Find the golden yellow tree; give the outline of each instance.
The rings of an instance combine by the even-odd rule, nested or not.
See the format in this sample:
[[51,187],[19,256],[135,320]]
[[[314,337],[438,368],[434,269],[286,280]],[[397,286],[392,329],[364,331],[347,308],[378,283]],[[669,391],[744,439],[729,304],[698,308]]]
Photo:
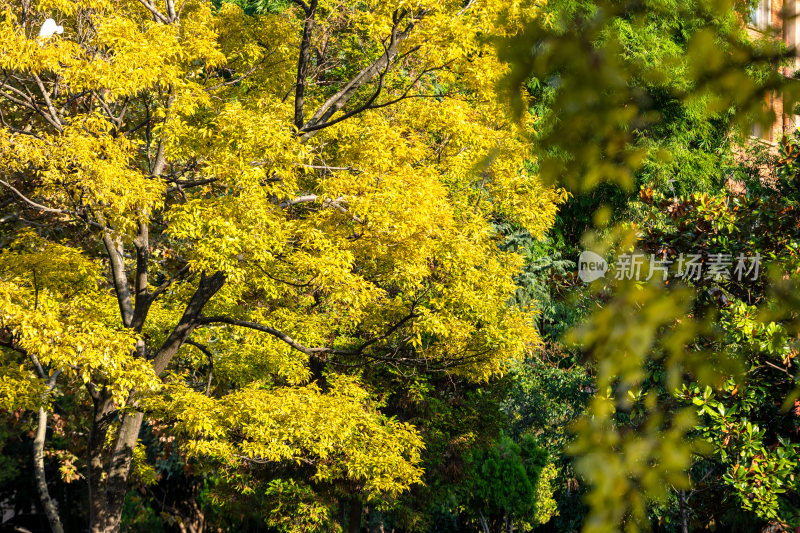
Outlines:
[[[498,250],[491,222],[501,218],[540,236],[551,223],[563,192],[543,186],[526,171],[531,123],[519,124],[498,101],[497,82],[506,72],[492,41],[537,16],[537,6],[513,2],[296,0],[273,14],[249,16],[230,3],[216,8],[204,0],[92,0],[17,0],[0,5],[0,195],[0,331],[2,408],[38,411],[41,428],[54,397],[69,390],[91,418],[86,461],[92,532],[119,531],[122,508],[143,422],[169,427],[187,455],[207,458],[232,475],[242,463],[263,461],[305,461],[315,466],[314,480],[347,479],[357,484],[365,497],[399,492],[420,479],[419,456],[423,443],[413,427],[383,416],[357,371],[367,365],[385,365],[417,372],[453,372],[481,380],[501,371],[536,339],[527,311],[507,306],[521,258]],[[61,526],[43,481],[41,494],[55,532]],[[64,33],[39,31],[50,17]]]

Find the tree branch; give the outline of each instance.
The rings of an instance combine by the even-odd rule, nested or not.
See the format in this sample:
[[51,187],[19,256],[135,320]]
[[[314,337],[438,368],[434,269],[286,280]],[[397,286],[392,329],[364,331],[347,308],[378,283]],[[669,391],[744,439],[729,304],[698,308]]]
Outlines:
[[[62,126],[60,121],[54,121],[50,114],[41,108],[34,98],[30,93],[26,94],[26,93],[3,81],[0,85],[4,90],[0,90],[0,95],[11,101],[29,109],[40,115],[50,124],[59,131],[62,131]],[[5,91],[10,91],[18,96],[17,98]]]
[[187,188],[209,184],[217,182],[219,178],[208,178],[204,179],[194,180],[174,181],[175,185],[167,189],[167,193],[178,191],[183,188]]
[[294,3],[301,7],[306,14],[311,10],[310,6],[303,0],[290,0]]
[[210,368],[206,388],[206,396],[210,396],[210,392],[213,373],[213,356],[209,349],[205,346],[190,339],[186,339],[185,343],[194,347],[201,351],[208,359]]
[[124,250],[121,242],[118,238],[115,242],[112,238],[107,228],[103,233],[103,241],[106,248],[110,263],[111,273],[124,326],[131,328],[134,314],[130,290],[128,285],[127,272],[124,263]]
[[198,288],[190,300],[182,317],[156,354],[153,363],[153,367],[157,375],[164,371],[172,358],[188,338],[194,329],[201,323],[200,319],[203,308],[213,295],[221,289],[225,282],[225,275],[221,272],[217,272],[209,277],[202,273]]
[[152,301],[148,288],[149,264],[150,253],[149,246],[149,227],[147,222],[143,220],[139,222],[139,233],[133,242],[136,249],[136,273],[134,289],[135,299],[135,306],[132,321],[132,326],[136,332],[141,331]]
[[[45,471],[43,454],[47,428],[47,412],[43,404],[38,411],[38,422],[37,429],[33,443],[33,454],[34,470],[36,485],[40,500],[51,529],[52,533],[65,533],[59,517],[56,506],[49,493]],[[46,381],[48,398],[55,386],[57,378],[62,371],[58,370],[51,375],[47,375],[35,354],[29,352],[29,356],[41,378]]]
[[191,266],[187,264],[183,267],[173,276],[169,279],[164,282],[155,289],[150,297],[153,301],[161,294],[170,286],[188,272]]
[[310,348],[306,347],[284,333],[276,329],[253,322],[221,316],[200,317],[197,325],[208,325],[218,323],[242,327],[266,333],[284,342],[293,348],[307,355],[327,354],[342,355],[357,355],[359,351],[345,350],[338,350],[326,347],[320,347]]
[[[386,70],[399,52],[399,46],[410,34],[417,22],[412,20],[401,33],[399,29],[400,21],[405,17],[406,11],[394,13],[394,23],[388,46],[383,54],[371,64],[361,71],[338,92],[325,101],[309,120],[300,128],[304,133],[301,138],[306,141],[312,137],[314,132],[318,130],[317,125],[326,122],[350,100],[357,90],[381,72]],[[424,17],[428,12],[424,10],[417,14],[418,19]]]
[[318,347],[310,348],[301,344],[288,335],[274,328],[249,321],[236,319],[222,316],[202,317],[198,320],[198,324],[205,325],[219,323],[242,327],[266,333],[284,342],[296,350],[307,355],[314,356],[319,354],[342,355],[352,356],[357,355],[361,355],[366,348],[376,343],[389,337],[404,324],[410,320],[418,316],[413,311],[390,328],[386,333],[382,335],[369,340],[363,343],[355,350],[344,350],[325,347]]
[[[409,95],[408,93],[425,74],[435,71],[440,67],[423,70],[409,85],[399,97],[380,104],[373,104],[379,95],[382,89],[386,71],[382,72],[379,79],[378,88],[369,100],[357,108],[348,112],[341,116],[329,121],[306,128],[302,131],[309,132],[319,130],[333,125],[349,118],[364,111],[369,110],[378,109],[392,105],[406,99],[413,98],[431,98],[442,97],[445,95],[437,94],[421,94]],[[415,47],[413,51],[420,47]]]
[[151,3],[146,0],[139,0],[139,2],[151,12],[155,18],[165,24],[169,24],[170,20],[165,16],[156,8],[154,4]]
[[61,215],[69,215],[81,220],[90,225],[97,228],[102,229],[103,226],[73,211],[51,208],[35,202],[30,199],[17,189],[5,180],[0,179],[0,184],[7,188],[26,204],[32,208],[42,212]]
[[297,78],[295,90],[294,123],[298,130],[302,129],[304,121],[304,101],[310,56],[311,47],[310,45],[315,21],[315,17],[317,5],[317,0],[310,0],[310,5],[305,5],[304,10],[306,17],[304,24],[298,57]]
[[44,99],[49,113],[52,119],[52,123],[56,126],[59,131],[62,131],[61,121],[53,105],[48,92],[46,90],[43,83],[37,74],[33,74],[34,79]]

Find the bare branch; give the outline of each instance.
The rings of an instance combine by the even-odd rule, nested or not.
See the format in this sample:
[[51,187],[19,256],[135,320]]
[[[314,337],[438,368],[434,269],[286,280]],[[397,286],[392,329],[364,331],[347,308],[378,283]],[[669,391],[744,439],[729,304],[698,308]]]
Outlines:
[[204,179],[198,180],[193,180],[175,181],[175,186],[167,188],[167,192],[174,192],[184,188],[188,188],[198,186],[214,183],[219,180],[217,178],[208,178]]
[[[37,113],[55,128],[61,132],[62,127],[60,122],[54,122],[49,113],[48,113],[37,104],[34,98],[26,94],[12,86],[6,83],[0,83],[0,85],[4,90],[0,90],[0,95],[9,100],[17,104],[27,108]],[[10,91],[13,93],[18,95],[20,97],[15,97],[5,91]]]
[[[399,52],[399,46],[410,34],[417,22],[412,20],[403,31],[399,31],[399,24],[406,15],[405,11],[395,12],[393,19],[394,24],[386,52],[359,73],[339,91],[323,103],[308,122],[304,124],[301,130],[306,132],[302,137],[304,141],[309,139],[318,128],[314,126],[326,122],[350,100],[357,90],[367,83],[381,72],[386,70],[391,62],[395,59]],[[423,18],[428,12],[424,10],[416,14],[417,18]]]
[[49,113],[52,119],[51,123],[55,125],[59,131],[62,131],[61,121],[51,101],[49,92],[45,88],[43,83],[37,74],[33,74],[34,79],[44,99]]
[[242,327],[266,333],[284,342],[293,348],[308,355],[325,354],[350,355],[357,355],[358,351],[346,350],[338,350],[326,347],[320,347],[310,348],[306,347],[279,330],[250,321],[240,320],[222,316],[213,316],[211,317],[202,317],[197,321],[201,325],[208,325],[218,323]]
[[452,18],[454,19],[469,10],[474,5],[475,1],[476,0],[469,0],[468,3]]
[[169,24],[170,20],[165,16],[156,8],[154,4],[146,0],[139,0],[139,2],[151,12],[155,18],[165,24]]
[[221,289],[226,280],[224,273],[218,271],[209,277],[202,273],[199,285],[189,302],[179,322],[156,354],[153,363],[153,367],[156,374],[160,374],[164,371],[174,355],[189,337],[192,332],[200,323],[201,312],[206,303]]
[[122,121],[122,117],[124,113],[124,108],[119,117],[115,116],[113,112],[101,94],[93,90],[92,93],[97,101],[98,101],[106,114],[109,118],[116,126],[117,130],[121,129]]
[[243,80],[255,72],[259,66],[263,63],[263,60],[256,63],[249,69],[244,73],[238,77],[234,79],[228,81],[222,82],[212,87],[205,89],[208,91],[212,91],[221,87],[226,86],[233,85]]
[[185,343],[194,347],[198,349],[205,354],[208,359],[210,368],[205,392],[206,396],[210,396],[210,392],[213,373],[213,356],[209,349],[205,346],[190,339],[186,339]]
[[112,277],[123,322],[125,327],[132,327],[134,312],[130,289],[128,285],[127,272],[124,263],[124,251],[122,243],[120,239],[113,240],[110,233],[107,228],[103,233],[103,241],[105,245],[109,259]]
[[294,123],[298,130],[302,129],[304,121],[304,107],[306,83],[310,58],[311,46],[311,39],[314,27],[317,0],[310,0],[311,3],[304,8],[306,16],[304,24],[298,57],[297,75],[295,89]]
[[189,272],[190,266],[188,264],[183,267],[177,273],[154,290],[151,296],[151,299],[154,300],[176,281]]
[[407,322],[418,316],[413,311],[390,328],[386,333],[362,343],[359,347],[354,350],[344,350],[325,347],[316,347],[310,348],[303,345],[288,335],[274,328],[253,322],[244,320],[240,320],[223,316],[201,317],[198,321],[199,324],[204,325],[219,323],[242,327],[266,333],[282,341],[297,350],[307,355],[314,356],[322,354],[355,356],[356,355],[361,355],[366,348],[376,343],[386,339],[390,336]]
[[[418,94],[410,95],[409,92],[424,75],[439,69],[443,67],[438,67],[424,70],[414,79],[400,96],[391,100],[378,104],[373,103],[379,95],[383,87],[384,78],[386,71],[381,74],[379,78],[378,88],[369,100],[357,108],[348,112],[341,116],[329,121],[306,128],[302,131],[309,132],[319,130],[338,123],[364,111],[369,110],[378,109],[392,105],[406,99],[413,98],[438,98],[446,96],[439,94]],[[420,48],[415,46],[414,50]]]
[[[315,202],[319,199],[317,195],[313,194],[310,194],[287,200],[279,204],[281,208],[287,208],[297,204]],[[345,201],[345,197],[340,197],[335,199],[326,199],[321,202],[323,207],[332,207],[345,214],[350,214],[350,211],[339,202]],[[360,223],[362,222],[361,218],[355,215],[351,215],[353,220]]]
[[355,109],[350,111],[335,119],[331,120],[324,120],[316,124],[303,126],[301,130],[304,133],[303,138],[313,132],[330,126],[340,122],[360,113],[369,108],[378,97],[383,89],[385,77],[391,65],[388,55],[388,48],[385,53],[385,57],[387,58],[386,65],[380,73],[376,90],[374,92],[364,105],[363,104]]
[[57,214],[65,214],[64,210],[48,207],[37,203],[31,200],[24,195],[17,189],[4,180],[0,180],[0,185],[4,186],[10,190],[20,199],[31,207],[40,211],[48,213]]
[[308,168],[328,171],[339,170],[343,170],[360,173],[364,172],[363,170],[353,167],[339,167],[324,165],[302,165],[303,167]]
[[104,227],[94,221],[88,219],[88,217],[80,215],[81,214],[72,211],[53,208],[48,207],[33,201],[27,197],[21,192],[5,180],[0,179],[0,185],[4,186],[14,193],[19,199],[32,208],[42,212],[60,215],[70,215],[94,227],[102,229]]
[[286,208],[298,204],[303,203],[314,202],[318,200],[318,195],[314,194],[310,194],[308,195],[304,195],[293,199],[287,200],[281,203],[279,207]]

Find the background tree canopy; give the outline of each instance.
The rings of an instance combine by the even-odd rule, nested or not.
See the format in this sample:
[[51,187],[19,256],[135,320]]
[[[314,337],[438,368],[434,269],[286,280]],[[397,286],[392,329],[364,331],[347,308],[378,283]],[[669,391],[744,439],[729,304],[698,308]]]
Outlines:
[[[787,410],[797,386],[794,277],[798,273],[795,210],[797,142],[784,146],[778,186],[752,180],[746,197],[729,198],[726,181],[755,171],[732,155],[738,127],[775,118],[761,108],[764,95],[778,90],[791,106],[796,86],[774,68],[790,54],[771,39],[752,41],[741,24],[750,5],[718,2],[291,1],[24,0],[1,3],[0,64],[0,403],[2,407],[0,499],[18,526],[64,531],[415,531],[632,530],[655,527],[793,527],[798,524],[797,414]],[[571,261],[584,244],[612,258],[632,248],[671,257],[684,253],[764,255],[772,274],[751,285],[713,279],[695,283],[578,283]],[[64,33],[38,36],[47,18],[64,27]]]

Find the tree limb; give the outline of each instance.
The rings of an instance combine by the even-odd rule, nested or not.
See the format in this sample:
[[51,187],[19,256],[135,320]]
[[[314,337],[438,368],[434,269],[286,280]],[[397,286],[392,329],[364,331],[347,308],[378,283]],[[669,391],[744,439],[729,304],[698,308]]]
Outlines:
[[[350,100],[357,90],[367,83],[377,75],[386,69],[399,53],[399,46],[411,33],[417,22],[413,20],[409,22],[403,31],[399,31],[399,23],[406,15],[406,11],[395,12],[394,19],[394,24],[388,45],[384,54],[360,72],[338,92],[325,101],[309,120],[300,128],[304,133],[301,138],[306,141],[312,137],[314,132],[318,130],[317,125],[326,122]],[[424,10],[417,13],[417,18],[423,18],[428,11]]]
[[151,12],[155,18],[165,24],[169,24],[170,20],[165,16],[156,8],[154,4],[145,0],[139,0],[139,2]]
[[143,220],[139,222],[139,232],[133,242],[136,249],[136,273],[134,289],[135,299],[135,305],[132,320],[132,326],[135,331],[141,331],[146,317],[148,313],[152,299],[148,289],[149,263],[150,254],[149,245],[149,227],[147,222]]
[[202,352],[208,359],[210,368],[205,392],[206,396],[210,396],[211,385],[213,374],[213,356],[209,349],[205,346],[190,339],[186,339],[186,344],[190,345],[196,348]]
[[[55,503],[51,497],[48,489],[45,471],[43,454],[47,428],[47,412],[42,405],[38,411],[38,423],[33,445],[34,475],[37,489],[42,506],[49,523],[52,533],[65,533],[59,517]],[[46,380],[47,388],[47,396],[49,396],[56,384],[57,379],[62,371],[58,370],[48,377],[42,366],[35,355],[30,352],[29,356],[41,377]]]
[[61,124],[61,121],[54,107],[50,98],[49,92],[45,89],[44,85],[38,75],[34,74],[33,73],[33,77],[45,101],[46,106],[50,115],[52,119],[52,122],[60,132],[63,128]]
[[165,281],[155,289],[152,293],[151,297],[153,301],[170,286],[188,272],[191,266],[187,264],[183,267],[173,276],[169,279]]
[[344,355],[357,355],[359,351],[347,350],[338,350],[326,347],[307,348],[286,334],[276,329],[253,322],[244,320],[240,320],[222,316],[212,316],[210,317],[201,317],[198,321],[198,325],[208,325],[218,323],[242,327],[266,333],[284,342],[293,348],[307,355],[325,354]]
[[0,184],[7,188],[26,204],[32,208],[42,212],[61,215],[69,215],[81,220],[90,225],[97,228],[104,228],[101,225],[73,211],[47,207],[32,200],[27,197],[20,191],[13,186],[7,181],[0,179]]
[[290,0],[294,3],[301,7],[305,13],[308,13],[311,9],[309,5],[303,0]]
[[295,88],[294,123],[298,130],[302,129],[304,121],[304,102],[311,48],[311,39],[314,27],[317,4],[317,0],[310,0],[310,5],[305,5],[304,10],[306,17],[304,23],[303,30],[298,57],[297,76]]
[[342,355],[352,356],[361,354],[368,347],[378,342],[387,338],[400,328],[404,324],[410,320],[418,316],[413,311],[394,325],[384,334],[362,343],[359,347],[354,350],[344,350],[325,347],[316,347],[310,348],[303,345],[288,335],[274,328],[253,322],[222,316],[201,317],[197,323],[201,325],[207,325],[215,323],[219,323],[242,327],[266,333],[280,340],[304,354],[314,356],[319,354]]
[[205,305],[210,299],[225,283],[225,275],[221,272],[217,272],[210,276],[202,275],[198,288],[190,300],[181,319],[156,354],[153,363],[154,372],[158,375],[164,371],[172,358],[197,326],[202,323],[200,319],[202,310]]
[[127,272],[124,263],[124,250],[120,239],[113,240],[110,233],[106,228],[103,233],[103,240],[109,258],[112,277],[123,322],[125,327],[132,327],[134,312],[130,289],[128,285]]

